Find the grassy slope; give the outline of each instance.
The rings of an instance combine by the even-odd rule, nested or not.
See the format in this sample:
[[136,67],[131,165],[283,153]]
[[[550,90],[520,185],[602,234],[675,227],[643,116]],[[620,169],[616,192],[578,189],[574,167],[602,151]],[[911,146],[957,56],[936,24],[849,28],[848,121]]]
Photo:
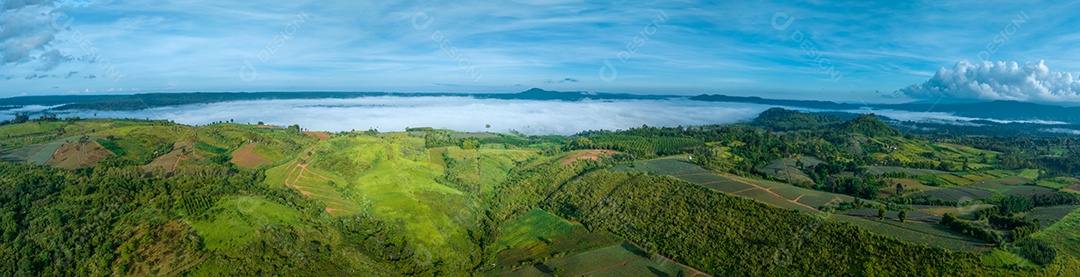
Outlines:
[[363,164],[366,169],[359,172],[344,174],[334,169],[327,170],[347,178],[350,189],[354,189],[371,207],[371,213],[386,220],[399,221],[408,232],[407,238],[417,243],[417,250],[422,256],[451,258],[448,263],[459,268],[469,267],[469,257],[462,253],[479,253],[477,246],[470,242],[467,227],[475,226],[478,213],[478,205],[464,193],[442,185],[435,181],[441,176],[440,167],[429,162],[429,156],[426,151],[416,151],[417,144],[423,150],[423,139],[392,135],[382,138],[361,136],[355,137],[339,137],[328,140],[324,144],[333,146],[334,152],[324,153],[327,160],[342,158],[354,164]]

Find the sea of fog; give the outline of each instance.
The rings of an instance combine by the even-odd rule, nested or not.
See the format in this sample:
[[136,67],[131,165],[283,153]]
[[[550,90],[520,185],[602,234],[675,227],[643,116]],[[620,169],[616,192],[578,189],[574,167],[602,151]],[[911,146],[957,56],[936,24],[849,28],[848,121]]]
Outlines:
[[[482,131],[505,132],[513,130],[528,134],[549,134],[568,135],[587,130],[615,130],[643,126],[683,126],[721,124],[750,120],[763,111],[774,106],[757,104],[695,101],[686,99],[655,100],[551,101],[478,99],[467,97],[366,97],[351,99],[319,99],[242,101],[165,107],[131,111],[69,111],[57,112],[59,117],[164,119],[187,125],[203,125],[220,121],[230,121],[253,124],[261,121],[266,124],[282,126],[296,124],[308,130],[333,131],[364,130],[373,128],[383,131],[401,131],[408,127],[430,127],[466,131]],[[865,113],[872,112],[899,120],[949,122],[957,122],[977,119],[958,117],[943,113],[884,110],[859,110],[848,112]],[[51,107],[28,106],[18,109],[0,111],[0,118],[12,118],[16,112],[37,112]]]
[[[282,126],[296,124],[308,130],[339,131],[377,129],[381,131],[402,131],[409,127],[430,127],[466,131],[483,131],[504,132],[515,130],[528,134],[553,134],[568,135],[587,130],[607,129],[612,130],[643,126],[685,126],[730,123],[750,119],[770,107],[765,105],[705,102],[682,99],[666,100],[566,101],[500,100],[465,97],[365,97],[348,99],[257,100],[176,106],[130,111],[69,111],[57,112],[59,117],[165,119],[187,125],[203,125],[219,121],[233,121],[239,123],[263,123]],[[38,111],[48,107],[28,107],[0,112],[3,118],[12,118],[15,112]]]

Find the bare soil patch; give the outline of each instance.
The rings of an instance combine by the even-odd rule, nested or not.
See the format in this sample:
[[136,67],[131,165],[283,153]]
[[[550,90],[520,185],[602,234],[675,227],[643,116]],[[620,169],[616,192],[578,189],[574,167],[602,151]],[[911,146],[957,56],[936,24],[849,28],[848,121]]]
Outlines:
[[560,165],[566,166],[571,164],[579,160],[589,160],[598,161],[603,157],[607,157],[618,153],[620,152],[609,150],[581,150],[579,151],[575,151],[560,161]]
[[311,136],[316,138],[323,139],[328,139],[330,138],[330,134],[322,132],[302,132],[303,134]]
[[96,142],[91,141],[84,144],[77,142],[68,142],[63,144],[54,152],[52,157],[45,165],[59,168],[70,169],[76,169],[91,166],[104,159],[114,154]]
[[255,153],[254,150],[258,143],[257,142],[245,145],[233,152],[231,162],[239,166],[247,168],[253,168],[262,165],[272,163],[272,161]]
[[166,174],[174,173],[181,161],[196,160],[202,160],[203,158],[195,153],[193,147],[194,143],[186,140],[174,143],[172,151],[156,158],[148,164],[143,166],[144,170],[151,171],[156,167],[160,167],[164,169]]

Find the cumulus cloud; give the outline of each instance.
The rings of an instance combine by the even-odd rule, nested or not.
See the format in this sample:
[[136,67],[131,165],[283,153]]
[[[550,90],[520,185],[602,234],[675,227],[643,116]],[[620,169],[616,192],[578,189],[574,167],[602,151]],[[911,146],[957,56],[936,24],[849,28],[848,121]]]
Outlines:
[[35,71],[44,72],[50,71],[62,64],[74,60],[72,56],[63,54],[56,45],[61,42],[59,38],[61,32],[67,30],[67,24],[72,19],[64,13],[65,8],[89,6],[89,0],[12,0],[3,2],[3,8],[0,12],[0,50],[0,66],[15,64],[29,64]]
[[41,64],[37,69],[41,71],[49,71],[55,68],[61,64],[61,63],[73,60],[71,56],[64,55],[57,49],[52,49],[39,55],[39,60]]
[[912,85],[897,92],[912,98],[925,99],[951,98],[960,99],[1005,100],[1036,102],[1080,102],[1080,79],[1075,78],[1071,73],[1051,71],[1042,60],[1036,63],[1026,63],[1022,65],[1015,62],[991,62],[973,63],[961,60],[950,69],[941,67],[932,78],[921,84]]

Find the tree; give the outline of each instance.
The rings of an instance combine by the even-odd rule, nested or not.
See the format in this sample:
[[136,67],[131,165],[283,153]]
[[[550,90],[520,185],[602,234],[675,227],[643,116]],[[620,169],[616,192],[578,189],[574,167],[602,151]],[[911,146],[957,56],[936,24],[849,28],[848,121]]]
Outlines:
[[461,148],[469,150],[474,149],[479,149],[480,147],[480,141],[475,139],[467,139],[463,141],[462,140],[462,144]]
[[905,210],[900,210],[898,214],[898,218],[901,223],[904,223],[906,220],[907,215],[907,211]]
[[897,183],[896,186],[896,195],[902,195],[904,191],[904,187],[903,184],[899,183]]
[[294,132],[299,133],[300,131],[300,127],[298,124],[294,124],[289,126],[288,126],[287,130],[291,132]]
[[551,268],[551,275],[556,277],[561,276],[564,274],[563,269],[558,267],[555,267]]
[[886,216],[886,209],[883,207],[879,207],[878,212],[879,212],[878,217],[879,220],[885,220]]

